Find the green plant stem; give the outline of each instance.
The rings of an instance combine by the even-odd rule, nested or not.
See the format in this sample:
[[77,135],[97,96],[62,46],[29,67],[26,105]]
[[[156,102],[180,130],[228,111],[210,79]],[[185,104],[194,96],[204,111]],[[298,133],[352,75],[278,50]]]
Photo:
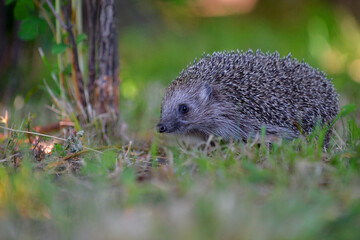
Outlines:
[[[83,20],[82,7],[82,1],[72,1],[75,2],[76,20],[75,19],[76,23],[77,36],[78,36],[83,33],[83,23],[82,18]],[[85,70],[84,49],[83,44],[81,41],[78,45],[79,63],[81,72],[84,74],[85,74]]]
[[[65,85],[63,72],[64,70],[63,61],[63,57],[62,53],[61,53],[57,55],[57,59],[59,68],[60,89],[62,102],[63,101],[65,100]],[[56,43],[59,44],[62,42],[61,35],[61,26],[59,21],[56,17]],[[55,10],[59,17],[60,15],[61,17],[61,9],[60,0],[55,0]],[[61,115],[64,116],[64,114]]]

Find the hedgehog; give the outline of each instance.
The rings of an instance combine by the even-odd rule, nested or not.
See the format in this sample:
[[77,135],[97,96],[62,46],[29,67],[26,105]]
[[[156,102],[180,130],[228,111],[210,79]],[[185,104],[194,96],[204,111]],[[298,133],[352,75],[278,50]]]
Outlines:
[[308,65],[305,61],[300,62],[290,54],[281,58],[278,52],[273,53],[249,50],[245,52],[233,51],[216,52],[212,54],[204,55],[186,68],[180,74],[167,88],[162,101],[160,121],[157,126],[158,133],[170,133],[189,136],[195,136],[205,139],[211,135],[221,138],[226,141],[234,140],[247,141],[263,131],[269,139],[285,139],[292,140],[304,134],[311,134],[317,124],[328,127],[324,145],[328,144],[332,124],[339,111],[338,97],[331,80],[327,78],[325,73]]

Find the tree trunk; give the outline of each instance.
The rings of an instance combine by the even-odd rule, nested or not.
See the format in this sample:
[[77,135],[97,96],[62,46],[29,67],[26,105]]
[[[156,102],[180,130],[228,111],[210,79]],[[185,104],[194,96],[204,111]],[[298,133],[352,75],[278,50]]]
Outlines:
[[[88,86],[90,98],[90,102],[93,108],[93,116],[100,115],[105,125],[119,120],[119,97],[118,93],[119,87],[119,63],[118,48],[117,33],[115,13],[115,0],[89,0],[88,6],[89,20],[89,66],[89,81]],[[98,69],[96,76],[96,65]]]

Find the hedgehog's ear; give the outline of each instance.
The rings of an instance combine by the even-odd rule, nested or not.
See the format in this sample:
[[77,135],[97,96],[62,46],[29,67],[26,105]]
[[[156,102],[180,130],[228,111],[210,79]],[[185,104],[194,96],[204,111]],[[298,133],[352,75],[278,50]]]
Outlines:
[[212,96],[213,92],[213,88],[207,83],[204,83],[201,88],[200,94],[200,98],[204,101],[205,101],[209,100]]

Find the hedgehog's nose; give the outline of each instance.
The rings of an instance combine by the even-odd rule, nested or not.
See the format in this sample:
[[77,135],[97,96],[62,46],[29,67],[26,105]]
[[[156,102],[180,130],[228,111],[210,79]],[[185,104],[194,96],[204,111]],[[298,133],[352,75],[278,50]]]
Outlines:
[[166,131],[167,130],[166,126],[160,123],[160,124],[157,125],[157,128],[158,132],[162,133]]

